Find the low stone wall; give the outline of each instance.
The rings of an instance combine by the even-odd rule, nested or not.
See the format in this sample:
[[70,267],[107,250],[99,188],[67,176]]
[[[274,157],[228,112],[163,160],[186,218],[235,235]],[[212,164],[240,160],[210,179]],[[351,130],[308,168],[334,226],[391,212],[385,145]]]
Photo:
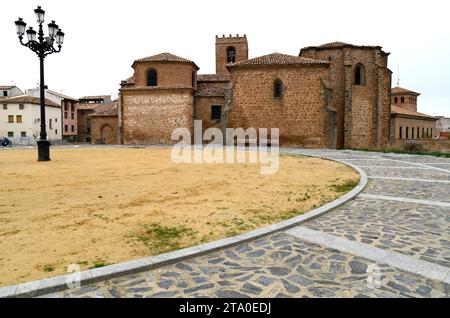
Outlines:
[[405,150],[405,145],[407,148],[409,144],[416,144],[421,145],[424,151],[435,151],[450,152],[450,140],[390,140],[388,143],[386,148],[393,148]]

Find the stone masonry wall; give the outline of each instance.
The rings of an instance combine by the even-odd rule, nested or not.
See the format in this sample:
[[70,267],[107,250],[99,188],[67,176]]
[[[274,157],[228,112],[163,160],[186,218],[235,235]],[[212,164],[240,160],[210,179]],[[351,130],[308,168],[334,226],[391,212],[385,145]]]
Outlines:
[[90,116],[91,124],[91,136],[93,144],[118,144],[118,125],[117,116]]
[[[280,145],[294,145],[308,147],[327,147],[326,129],[327,117],[325,92],[321,79],[327,77],[327,70],[326,66],[281,67],[265,66],[252,68],[232,68],[231,74],[234,85],[232,105],[230,117],[230,127],[255,128],[280,128]],[[280,100],[273,97],[273,83],[277,78],[283,82],[283,96]]]
[[171,139],[172,132],[175,128],[186,127],[193,133],[193,114],[194,104],[193,90],[189,89],[142,89],[140,90],[122,90],[123,106],[123,117],[122,119],[124,144],[143,144],[174,143]]

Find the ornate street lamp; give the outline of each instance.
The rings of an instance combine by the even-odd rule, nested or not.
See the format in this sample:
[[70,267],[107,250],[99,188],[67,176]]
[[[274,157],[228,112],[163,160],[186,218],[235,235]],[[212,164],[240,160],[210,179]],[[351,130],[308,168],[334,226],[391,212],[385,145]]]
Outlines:
[[[45,12],[39,5],[34,11],[39,25],[39,29],[37,33],[32,27],[25,31],[26,27],[26,23],[20,18],[15,22],[17,34],[22,45],[29,48],[38,55],[40,63],[40,138],[37,142],[38,146],[38,161],[50,161],[50,143],[47,139],[46,126],[45,101],[44,67],[44,58],[48,55],[60,52],[64,39],[64,34],[54,21],[48,24],[48,36],[44,37],[43,27]],[[23,43],[23,36],[26,32],[28,43]],[[55,42],[58,48],[54,47]]]

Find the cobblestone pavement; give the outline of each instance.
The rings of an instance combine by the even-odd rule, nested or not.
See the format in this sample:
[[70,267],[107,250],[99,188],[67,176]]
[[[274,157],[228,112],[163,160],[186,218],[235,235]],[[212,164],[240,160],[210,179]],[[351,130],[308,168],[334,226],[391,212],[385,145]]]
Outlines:
[[[61,292],[49,294],[42,297],[450,297],[449,277],[434,280],[401,268],[401,262],[398,267],[377,262],[330,247],[309,242],[307,238],[303,239],[281,232],[247,243],[146,272],[119,277]],[[334,236],[362,247],[373,247],[402,256],[413,263],[419,260],[446,273],[450,265],[450,159],[422,156],[415,156],[346,151],[285,149],[289,153],[320,155],[346,161],[363,169],[369,175],[369,183],[361,195],[341,206],[301,226]],[[429,180],[441,180],[435,184]],[[384,179],[395,177],[399,180]]]

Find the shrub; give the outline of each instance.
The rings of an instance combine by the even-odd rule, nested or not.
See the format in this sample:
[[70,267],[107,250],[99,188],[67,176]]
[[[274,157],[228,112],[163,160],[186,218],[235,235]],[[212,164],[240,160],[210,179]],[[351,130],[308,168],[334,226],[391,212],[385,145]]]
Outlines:
[[422,152],[424,150],[422,144],[416,143],[405,143],[403,146],[403,150],[407,151],[416,152]]

